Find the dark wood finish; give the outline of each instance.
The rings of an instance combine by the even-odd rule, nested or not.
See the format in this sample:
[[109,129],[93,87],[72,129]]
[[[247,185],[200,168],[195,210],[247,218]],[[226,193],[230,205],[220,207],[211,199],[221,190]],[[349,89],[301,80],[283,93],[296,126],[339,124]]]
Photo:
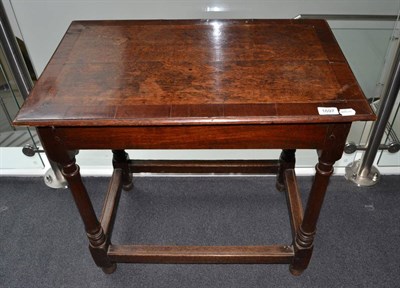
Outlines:
[[100,222],[103,229],[105,235],[106,235],[110,241],[111,239],[112,232],[119,201],[121,193],[122,183],[123,183],[122,178],[123,173],[121,169],[114,169],[104,203],[100,219]]
[[[86,127],[82,135],[82,128],[76,127],[71,128],[63,127],[57,128],[55,132],[59,138],[62,138],[66,147],[71,150],[82,149],[123,149],[127,148],[134,149],[183,149],[187,148],[198,149],[266,149],[293,148],[293,143],[296,143],[296,148],[311,149],[318,149],[323,147],[325,136],[329,129],[330,125],[325,123],[312,124],[265,125],[225,125],[203,126],[202,125],[131,127]],[[83,137],[93,139],[90,142],[82,141]]]
[[129,166],[131,173],[139,173],[143,172],[152,173],[216,173],[231,174],[235,173],[242,174],[275,174],[278,170],[278,161],[270,160],[192,160],[132,160]]
[[113,165],[114,169],[118,168],[122,170],[122,187],[127,191],[132,189],[133,185],[132,180],[132,176],[130,172],[129,165],[129,155],[123,150],[112,150],[113,156]]
[[115,270],[115,264],[111,262],[107,255],[107,251],[109,243],[109,239],[105,234],[95,213],[90,199],[81,178],[79,166],[76,164],[75,151],[68,151],[65,147],[62,140],[54,134],[55,128],[45,128],[43,129],[38,129],[38,134],[44,149],[48,158],[59,164],[62,170],[63,175],[67,181],[77,207],[84,224],[87,237],[89,241],[89,248],[95,263],[107,273]]
[[285,171],[285,181],[287,201],[288,208],[290,219],[291,226],[293,239],[294,242],[297,234],[298,234],[301,224],[303,220],[303,209],[301,199],[300,192],[298,188],[297,183],[295,172],[292,168]]
[[[211,21],[81,21],[73,22],[32,92],[14,123],[37,126],[124,126],[212,124],[315,123],[350,122],[360,120],[370,120],[374,117],[326,22],[317,20],[241,20]],[[316,108],[321,105],[355,109],[357,113],[353,116],[319,116]]]
[[319,161],[316,167],[316,173],[307,203],[302,223],[298,231],[293,245],[295,250],[295,256],[289,270],[295,275],[301,274],[307,267],[311,258],[313,247],[313,243],[316,230],[316,226],[323,202],[330,177],[333,172],[333,164],[341,158],[344,148],[344,144],[350,128],[350,124],[337,124],[332,126],[327,136],[324,149],[318,150],[319,157]]
[[280,192],[285,191],[286,187],[285,182],[286,175],[285,177],[285,171],[288,169],[294,169],[295,165],[295,154],[296,150],[294,149],[283,149],[280,155],[279,162],[279,169],[277,175],[276,183],[276,187]]
[[215,264],[241,263],[248,264],[289,264],[293,258],[294,254],[292,247],[280,245],[262,246],[166,246],[144,245],[110,245],[108,254],[111,260],[118,262],[151,263],[202,263]]
[[[316,226],[333,165],[341,156],[347,134],[353,121],[369,121],[375,118],[326,22],[319,20],[196,20],[158,21],[77,21],[72,23],[46,68],[14,121],[15,125],[36,126],[48,158],[59,164],[67,180],[85,227],[94,262],[109,274],[115,270],[115,262],[223,263],[290,263],[290,271],[297,276],[307,267],[311,257]],[[277,173],[277,188],[286,191],[294,239],[292,245],[260,246],[224,246],[220,247],[112,245],[110,239],[122,185],[127,190],[132,186],[132,172],[272,172]],[[262,161],[209,161],[132,161],[123,149],[283,149],[278,166]],[[75,161],[75,151],[79,149],[112,149],[114,173],[106,198],[101,221],[97,219]],[[316,174],[303,215],[293,170],[295,165],[295,149],[317,149],[319,156]],[[318,115],[317,107],[353,108],[356,112],[354,116]]]

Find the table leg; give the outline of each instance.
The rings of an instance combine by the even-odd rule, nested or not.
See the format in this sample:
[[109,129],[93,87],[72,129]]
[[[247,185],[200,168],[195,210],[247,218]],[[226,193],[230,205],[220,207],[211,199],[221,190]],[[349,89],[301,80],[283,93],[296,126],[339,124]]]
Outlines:
[[335,162],[341,158],[343,151],[344,145],[350,126],[346,123],[342,124],[332,125],[331,129],[327,136],[324,149],[318,151],[319,161],[316,166],[316,174],[312,185],[304,214],[303,220],[299,230],[294,240],[293,246],[295,254],[294,258],[290,266],[291,273],[295,275],[299,275],[307,268],[311,258],[313,247],[313,243],[316,231],[316,227],[330,178],[333,172],[333,166]]
[[314,237],[315,237],[316,227],[317,222],[327,188],[330,176],[333,172],[333,163],[324,162],[324,159],[319,158],[319,162],[316,166],[316,174],[314,180],[307,203],[306,209],[305,210],[302,224],[297,234],[293,244],[295,252],[295,256],[290,268],[291,273],[295,275],[300,275],[308,266],[312,254]]
[[278,175],[277,173],[276,186],[277,190],[282,192],[286,190],[285,186],[284,181],[285,170],[290,169],[294,169],[295,165],[295,154],[296,150],[294,149],[283,149],[280,155],[279,162]]
[[85,226],[86,233],[89,240],[89,248],[96,265],[102,268],[105,273],[111,273],[116,269],[116,264],[111,262],[107,256],[107,252],[109,244],[109,240],[106,236],[97,218],[90,199],[81,178],[79,171],[79,167],[75,162],[75,156],[70,162],[62,165],[62,172],[68,183],[78,209]]
[[113,156],[113,167],[116,168],[121,168],[122,170],[122,187],[125,191],[129,191],[133,188],[132,175],[130,172],[129,165],[129,157],[128,153],[125,152],[125,150],[112,150]]
[[105,273],[111,273],[116,269],[116,264],[110,261],[107,255],[108,246],[110,245],[110,241],[104,233],[103,229],[95,213],[92,203],[85,187],[82,181],[79,167],[76,163],[75,155],[76,155],[75,151],[68,151],[64,146],[62,140],[58,137],[53,129],[49,128],[42,128],[37,130],[48,158],[59,164],[62,170],[62,173],[68,183],[68,186],[73,196],[74,200],[84,224],[85,229],[89,242],[89,248],[96,265],[102,268]]

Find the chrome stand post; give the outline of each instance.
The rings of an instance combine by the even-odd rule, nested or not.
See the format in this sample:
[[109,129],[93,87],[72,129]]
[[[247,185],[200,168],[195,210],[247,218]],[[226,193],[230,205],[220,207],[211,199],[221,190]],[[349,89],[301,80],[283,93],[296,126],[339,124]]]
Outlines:
[[20,50],[4,8],[2,1],[0,1],[0,38],[1,44],[5,54],[6,58],[21,94],[24,101],[33,87],[33,83]]
[[353,182],[358,186],[371,186],[376,184],[380,178],[380,174],[377,168],[372,165],[380,145],[380,143],[385,131],[386,125],[388,121],[397,96],[399,92],[400,82],[400,49],[398,45],[388,83],[383,93],[383,96],[380,101],[379,109],[377,115],[378,118],[374,125],[366,146],[366,151],[361,159],[352,163],[346,167],[346,171],[345,178]]
[[[0,1],[0,42],[4,52],[7,61],[23,99],[25,100],[33,87],[33,83],[13,32],[2,1]],[[44,178],[46,185],[52,188],[66,188],[67,186],[66,181],[56,163],[49,160],[51,167],[46,173]],[[36,151],[37,147],[35,147]]]

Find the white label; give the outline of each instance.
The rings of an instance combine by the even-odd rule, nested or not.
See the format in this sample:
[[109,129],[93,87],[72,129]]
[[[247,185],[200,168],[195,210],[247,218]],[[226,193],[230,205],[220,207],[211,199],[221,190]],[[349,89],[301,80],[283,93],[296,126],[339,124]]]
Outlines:
[[340,109],[339,112],[342,116],[351,116],[356,114],[356,111],[355,110],[351,108],[346,108],[348,109]]
[[335,107],[317,107],[319,115],[338,115],[339,113],[337,108]]

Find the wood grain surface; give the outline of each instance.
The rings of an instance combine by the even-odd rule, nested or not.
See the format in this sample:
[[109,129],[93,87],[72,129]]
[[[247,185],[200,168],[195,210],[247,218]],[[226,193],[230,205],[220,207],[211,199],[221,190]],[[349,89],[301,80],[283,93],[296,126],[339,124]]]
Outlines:
[[[17,125],[46,126],[100,126],[175,125],[203,123],[214,124],[236,123],[240,124],[281,123],[349,122],[359,120],[373,120],[374,116],[326,22],[319,20],[172,20],[168,21],[80,21],[72,23],[52,58],[14,122]],[[320,116],[317,110],[319,106],[328,107],[351,108],[357,111],[355,116]]]

